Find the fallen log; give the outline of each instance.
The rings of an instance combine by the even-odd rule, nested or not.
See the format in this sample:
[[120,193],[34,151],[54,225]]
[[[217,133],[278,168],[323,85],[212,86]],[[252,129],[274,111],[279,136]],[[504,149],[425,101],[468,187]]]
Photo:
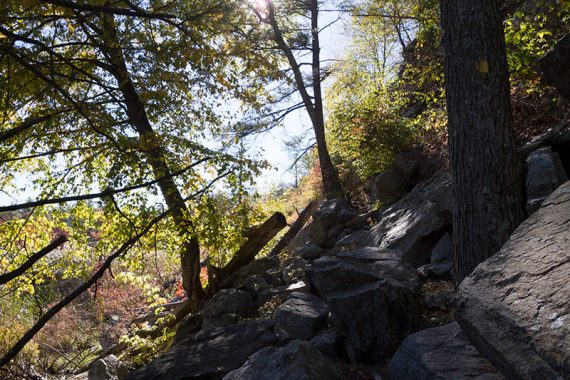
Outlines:
[[312,201],[303,209],[296,220],[292,225],[289,230],[284,235],[277,244],[271,251],[268,256],[275,256],[279,255],[284,248],[291,242],[303,227],[312,215],[318,204],[318,201]]
[[211,296],[221,289],[227,287],[227,281],[237,270],[250,263],[264,246],[282,229],[287,225],[285,216],[281,212],[276,212],[262,224],[249,230],[246,235],[246,241],[239,249],[227,265],[222,268],[209,264],[208,269],[209,281],[208,292]]

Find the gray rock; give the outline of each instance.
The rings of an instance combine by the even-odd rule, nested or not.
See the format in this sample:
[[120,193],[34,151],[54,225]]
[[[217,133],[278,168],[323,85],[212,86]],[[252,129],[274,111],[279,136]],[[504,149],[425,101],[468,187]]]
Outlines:
[[570,72],[570,33],[557,42],[553,49],[540,60],[540,67],[543,73],[543,77],[547,83],[555,86],[558,90],[566,99],[570,100],[570,78],[567,73]]
[[194,379],[219,379],[228,372],[243,365],[252,354],[265,347],[280,343],[281,339],[273,329],[273,322],[269,320],[258,320],[247,323],[206,331],[202,331],[186,338],[153,361],[145,367],[132,373],[128,376],[128,380],[139,380],[166,379],[171,380]]
[[522,379],[555,379],[570,378],[570,275],[570,182],[566,182],[547,198],[540,209],[519,226],[499,252],[482,263],[460,284],[455,316],[478,350],[488,357],[490,361],[508,377]]
[[257,295],[256,303],[258,307],[264,304],[273,299],[279,304],[284,303],[291,293],[295,292],[299,292],[308,293],[310,290],[307,284],[303,281],[298,281],[291,284],[269,289],[261,292]]
[[388,379],[399,380],[414,380],[418,379],[427,380],[431,379],[446,380],[470,379],[491,380],[505,379],[471,344],[457,323],[452,323],[444,326],[423,330],[407,337],[402,343],[389,365],[386,374]]
[[433,249],[431,255],[431,263],[444,263],[453,260],[453,242],[451,233],[446,232],[441,238]]
[[427,264],[418,268],[417,274],[423,279],[440,280],[452,280],[453,274],[453,262],[451,260],[441,263],[437,263]]
[[375,176],[373,181],[375,194],[378,200],[383,204],[395,202],[406,194],[410,182],[396,167],[390,167],[385,171]]
[[351,228],[359,229],[363,229],[370,226],[370,219],[374,218],[376,213],[375,211],[371,211],[366,213],[357,215],[345,223],[345,226]]
[[403,258],[417,267],[430,263],[431,257],[431,252],[451,223],[451,183],[450,176],[446,173],[440,172],[427,181],[418,185],[407,195],[399,201],[381,213],[378,224],[371,229],[375,245],[381,248],[389,248],[403,251]]
[[337,348],[337,335],[334,326],[321,331],[310,341],[311,346],[319,351],[326,356],[333,359],[338,359]]
[[279,258],[274,256],[272,257],[266,257],[254,260],[248,264],[243,267],[239,269],[234,273],[227,279],[227,283],[229,287],[237,287],[241,285],[247,278],[253,275],[260,275],[270,270],[278,268],[280,264]]
[[282,273],[282,277],[286,284],[290,284],[298,281],[302,279],[304,275],[305,269],[307,265],[307,261],[300,257],[295,257],[291,263],[285,267]]
[[302,340],[309,340],[314,337],[316,333],[326,325],[327,316],[329,312],[326,303],[314,295],[306,293],[292,292],[287,301],[278,307],[274,316],[276,328],[284,329],[291,337]]
[[413,268],[401,259],[401,255],[398,251],[373,248],[365,248],[354,251],[338,252],[335,256],[325,257],[315,260],[307,272],[313,289],[324,298],[330,307],[338,336],[344,347],[351,363],[373,363],[388,357],[394,352],[403,338],[418,328],[420,317],[418,297],[419,281]]
[[526,207],[529,214],[535,212],[546,198],[559,186],[568,179],[559,157],[557,153],[552,151],[551,147],[543,147],[533,152],[528,156],[527,161],[526,191],[527,197],[527,203]]
[[368,231],[361,230],[357,230],[337,241],[334,248],[339,248],[351,250],[362,247],[370,246],[374,246],[374,239],[372,234]]
[[251,315],[253,308],[253,300],[251,296],[247,291],[235,289],[223,289],[218,292],[209,302],[204,309],[202,315],[205,317],[218,317],[227,314],[234,314],[242,317],[246,317]]
[[322,255],[323,251],[323,249],[318,245],[311,242],[307,244],[298,248],[293,251],[293,255],[302,257],[303,259],[308,260],[312,260],[316,259]]
[[98,360],[91,366],[88,372],[88,380],[122,380],[126,378],[128,374],[128,370],[126,366],[113,355],[110,355],[106,357]]
[[252,355],[242,367],[227,374],[223,379],[226,380],[241,380],[245,379],[268,380],[312,380],[331,379],[329,380],[345,379],[337,367],[326,357],[308,343],[299,341],[294,341],[281,348],[268,347]]
[[453,306],[454,302],[455,293],[451,291],[445,291],[429,295],[422,303],[422,304],[426,309],[431,311],[442,310],[448,310]]
[[312,220],[308,227],[308,240],[322,246],[332,246],[335,242],[333,238],[330,238],[330,229],[339,225],[337,234],[341,232],[343,228],[343,224],[348,221],[357,216],[357,211],[353,209],[345,198],[337,198],[325,202],[313,213]]
[[252,297],[256,297],[259,293],[272,287],[268,282],[263,275],[254,275],[244,280],[244,282],[240,285],[239,289],[247,291]]

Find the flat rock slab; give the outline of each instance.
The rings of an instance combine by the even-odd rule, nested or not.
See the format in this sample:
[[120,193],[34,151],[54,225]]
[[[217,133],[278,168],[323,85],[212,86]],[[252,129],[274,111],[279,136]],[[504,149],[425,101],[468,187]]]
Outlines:
[[459,289],[456,318],[477,348],[499,369],[508,377],[520,379],[570,379],[570,182],[566,182],[545,200],[542,207],[519,227],[499,252],[478,266],[472,274],[464,280]]
[[375,247],[395,249],[403,252],[403,258],[417,267],[430,263],[431,258],[431,251],[451,224],[451,180],[449,174],[440,172],[428,180],[418,185],[408,194],[393,205],[383,211],[379,217],[379,223],[372,228],[370,232],[373,238]]
[[266,348],[252,355],[242,367],[231,372],[222,379],[226,380],[243,380],[247,379],[268,380],[340,380],[345,378],[333,362],[314,348],[309,343],[298,341],[293,341],[281,348],[271,347]]
[[242,324],[200,332],[183,340],[145,367],[129,375],[128,380],[139,380],[166,379],[170,380],[193,379],[220,379],[228,372],[239,367],[255,352],[267,346],[277,343],[280,339],[273,329],[273,322],[269,320],[260,320]]
[[419,280],[415,273],[415,269],[409,264],[402,260],[400,252],[375,248],[363,248],[358,250],[337,253],[335,256],[325,257],[315,260],[307,272],[314,291],[325,299],[329,306],[339,339],[347,355],[352,363],[376,363],[391,356],[403,338],[416,330],[419,325],[419,305],[418,298]]
[[411,335],[404,340],[388,366],[386,377],[391,380],[414,380],[418,379],[427,380],[433,379],[444,380],[474,379],[485,380],[498,380],[505,379],[475,348],[469,341],[459,325],[455,322],[444,326],[427,329]]

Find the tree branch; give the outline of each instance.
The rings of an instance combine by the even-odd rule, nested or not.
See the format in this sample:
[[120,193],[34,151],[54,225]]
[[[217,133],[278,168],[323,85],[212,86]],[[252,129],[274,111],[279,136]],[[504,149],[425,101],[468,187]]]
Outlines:
[[0,275],[0,285],[5,284],[14,279],[18,277],[24,273],[33,266],[36,262],[49,253],[64,243],[68,240],[67,236],[61,235],[53,241],[48,245],[39,251],[33,254],[20,266],[14,270],[4,274]]
[[14,205],[0,207],[0,212],[12,211],[52,204],[65,203],[75,201],[92,199],[101,198],[124,192],[130,191],[150,186],[159,182],[182,174],[192,168],[209,159],[211,157],[206,157],[180,170],[173,172],[166,176],[161,177],[154,180],[135,185],[117,189],[108,189],[98,193],[71,196],[58,198],[46,199]]

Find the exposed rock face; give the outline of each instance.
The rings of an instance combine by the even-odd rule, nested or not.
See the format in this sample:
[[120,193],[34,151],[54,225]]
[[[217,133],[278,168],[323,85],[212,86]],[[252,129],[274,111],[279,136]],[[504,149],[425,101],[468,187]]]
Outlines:
[[252,315],[254,303],[252,297],[247,291],[234,289],[223,289],[213,297],[205,308],[202,314],[204,318],[203,323],[203,328],[222,327],[237,323],[240,317],[246,317]]
[[235,325],[228,327],[199,332],[186,338],[145,367],[129,375],[128,380],[159,380],[166,379],[170,380],[193,379],[218,379],[228,372],[239,367],[254,353],[262,348],[278,343],[281,339],[273,329],[273,322],[269,320],[258,320],[247,323]]
[[387,377],[391,380],[407,380],[426,379],[451,380],[464,379],[497,380],[505,378],[475,349],[457,323],[452,323],[447,325],[424,330],[411,335],[404,340],[388,366]]
[[357,216],[358,214],[343,197],[325,201],[313,214],[313,220],[307,227],[309,240],[314,243],[323,246],[333,246],[336,236],[332,236],[335,229],[337,235],[344,229],[343,224]]
[[91,366],[88,372],[88,380],[122,380],[126,378],[128,373],[127,367],[113,355],[110,355],[106,357],[98,360]]
[[453,242],[451,233],[446,232],[433,249],[431,255],[431,263],[423,266],[418,269],[418,274],[423,278],[429,278],[435,280],[452,280],[453,258]]
[[560,158],[557,153],[552,151],[551,147],[543,147],[531,153],[527,159],[527,167],[526,186],[527,200],[526,209],[529,214],[536,211],[547,197],[557,188],[568,179],[561,162]]
[[287,301],[278,307],[275,313],[275,326],[287,332],[291,337],[302,340],[309,340],[314,337],[317,332],[325,326],[328,315],[328,308],[325,302],[312,294],[295,292],[289,296]]
[[558,90],[565,98],[570,100],[570,77],[567,72],[570,72],[570,33],[557,42],[553,49],[540,60],[540,66],[543,73],[543,77],[546,82],[556,87]]
[[231,372],[222,379],[226,380],[261,379],[274,380],[313,380],[322,379],[339,380],[345,378],[331,361],[308,343],[299,341],[293,341],[282,348],[268,347],[252,355],[242,367]]
[[411,181],[405,176],[395,167],[391,167],[374,177],[374,189],[377,199],[384,204],[394,202],[396,201],[406,194],[406,190]]
[[419,322],[419,309],[417,293],[420,284],[413,268],[401,259],[401,255],[398,251],[373,248],[367,247],[355,251],[339,252],[334,256],[325,257],[315,260],[307,272],[313,289],[326,300],[331,310],[338,335],[351,362],[356,363],[362,362],[366,363],[375,362],[388,357],[394,352],[402,339],[417,329]]
[[404,259],[418,267],[430,262],[430,255],[432,250],[451,223],[451,216],[452,204],[450,176],[446,173],[441,172],[425,182],[417,186],[407,195],[395,204],[383,211],[379,218],[379,223],[370,230],[374,237],[374,242],[377,247],[396,249],[402,251]]
[[[264,257],[253,261],[243,267],[239,269],[228,278],[227,281],[228,286],[233,287],[237,287],[241,285],[247,278],[253,275],[262,275],[272,270],[276,269],[279,265],[279,259],[276,257]],[[272,280],[280,280],[277,276],[273,276]]]
[[337,335],[334,326],[321,331],[310,342],[311,346],[319,351],[325,355],[333,359],[337,359]]
[[309,243],[305,245],[298,248],[294,250],[293,255],[294,256],[299,256],[304,259],[307,260],[312,260],[316,259],[322,255],[323,251],[323,249],[318,245],[314,243]]
[[570,183],[566,182],[547,198],[540,209],[520,225],[499,252],[478,266],[472,274],[464,280],[459,289],[459,296],[456,313],[456,318],[477,348],[499,369],[510,378],[525,379],[555,379],[570,378]]

